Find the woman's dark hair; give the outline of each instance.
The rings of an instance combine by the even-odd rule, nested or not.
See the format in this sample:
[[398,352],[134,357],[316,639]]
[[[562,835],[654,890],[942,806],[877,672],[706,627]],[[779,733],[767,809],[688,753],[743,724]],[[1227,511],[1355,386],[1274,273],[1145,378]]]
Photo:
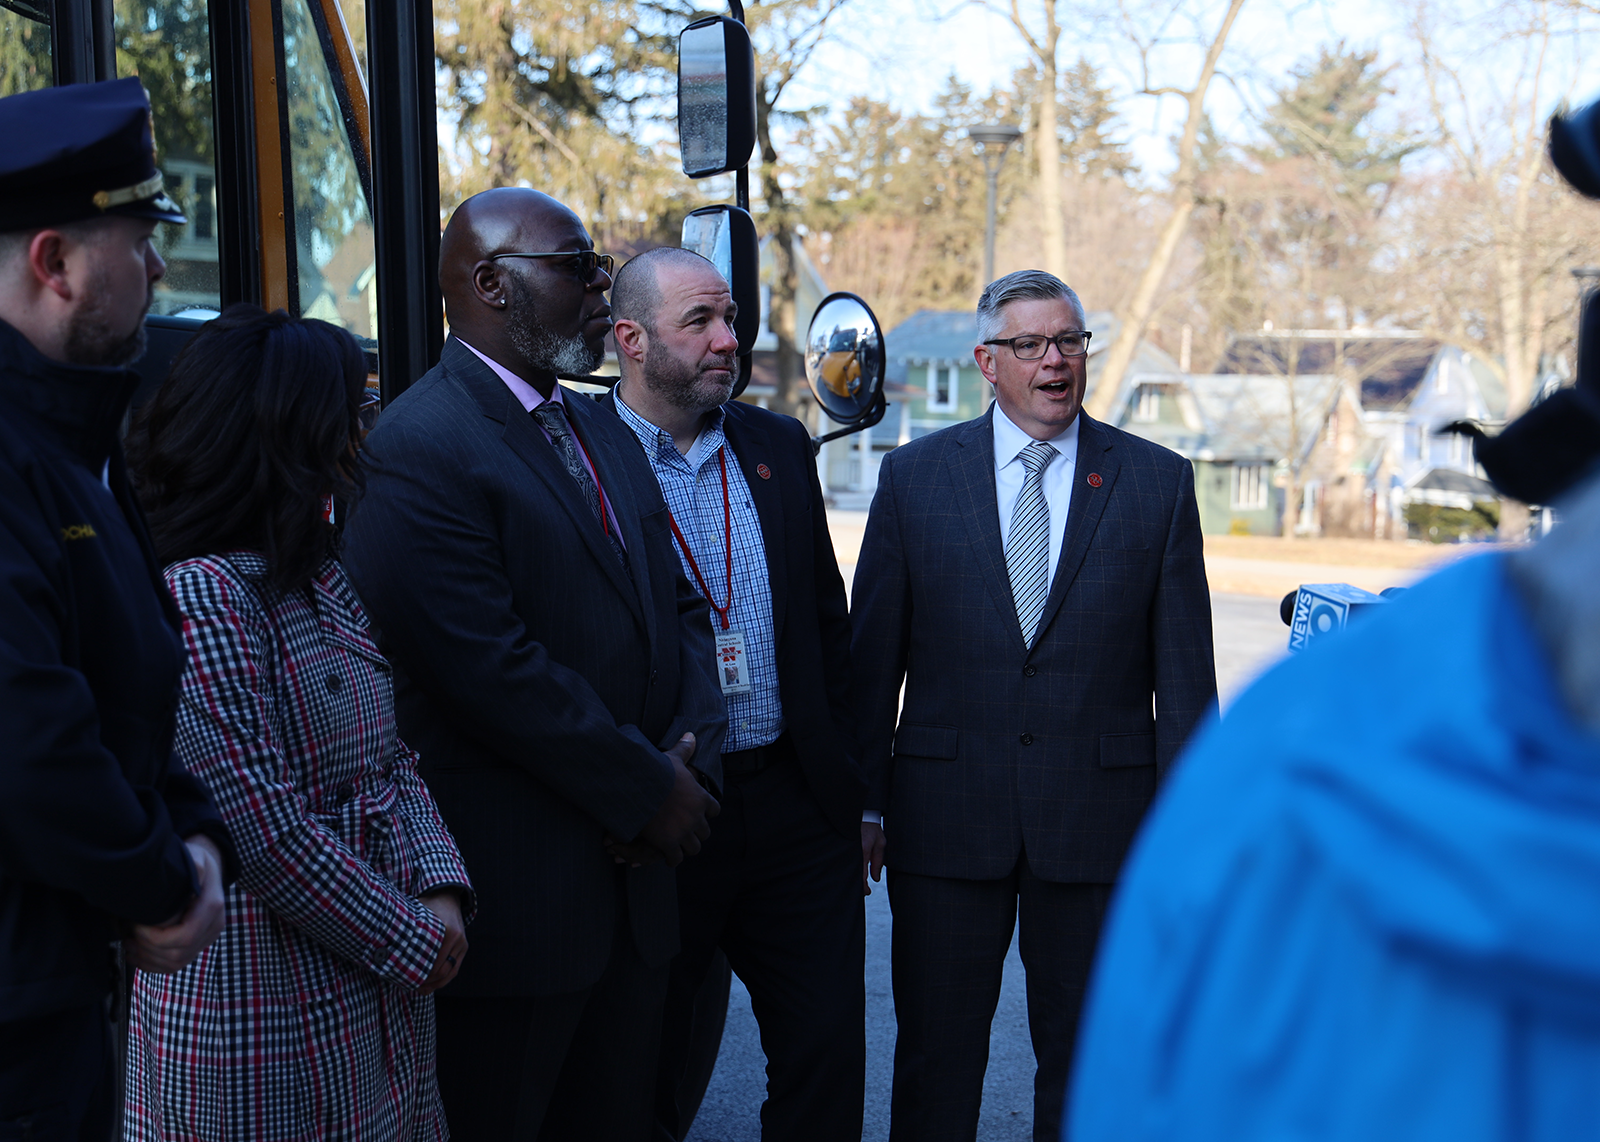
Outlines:
[[242,547],[265,555],[270,583],[284,590],[302,589],[334,550],[335,531],[324,519],[322,506],[329,493],[348,505],[360,494],[361,480],[352,445],[359,439],[358,412],[368,373],[357,341],[342,328],[315,319],[296,320],[280,310],[269,314],[252,304],[236,304],[202,327],[173,361],[168,379],[137,416],[129,440],[129,461],[160,559],[164,564]]

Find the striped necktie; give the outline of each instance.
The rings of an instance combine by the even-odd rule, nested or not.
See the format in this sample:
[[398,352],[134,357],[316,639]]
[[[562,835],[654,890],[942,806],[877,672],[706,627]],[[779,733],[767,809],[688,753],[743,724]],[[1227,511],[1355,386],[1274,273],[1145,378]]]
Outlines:
[[1027,472],[1014,508],[1006,552],[1007,567],[1020,626],[1027,646],[1033,645],[1049,588],[1049,567],[1048,563],[1050,530],[1049,508],[1043,492],[1042,477],[1044,470],[1058,453],[1050,444],[1034,440],[1019,455]]

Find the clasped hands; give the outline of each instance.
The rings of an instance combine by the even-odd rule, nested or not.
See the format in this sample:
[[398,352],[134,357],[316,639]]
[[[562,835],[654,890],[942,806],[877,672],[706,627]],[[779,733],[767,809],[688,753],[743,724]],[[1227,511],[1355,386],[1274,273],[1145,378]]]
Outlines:
[[685,733],[665,755],[673,764],[674,782],[666,801],[632,841],[623,841],[608,835],[604,845],[617,864],[628,864],[634,867],[664,861],[670,868],[680,864],[686,856],[697,854],[710,834],[709,820],[720,812],[720,805],[704,787],[688,763],[694,752],[696,743],[693,733]]
[[223,866],[221,854],[212,840],[201,833],[185,839],[185,844],[194,867],[198,890],[184,910],[164,923],[152,925],[133,924],[122,940],[124,959],[141,971],[159,974],[174,974],[187,966],[222,932],[225,917],[222,886]]

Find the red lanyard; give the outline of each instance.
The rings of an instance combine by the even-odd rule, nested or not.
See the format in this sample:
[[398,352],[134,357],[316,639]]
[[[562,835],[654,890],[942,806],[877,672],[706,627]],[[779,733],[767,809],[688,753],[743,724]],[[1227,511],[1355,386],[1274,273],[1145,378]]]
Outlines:
[[725,517],[725,529],[727,602],[720,607],[716,604],[685,538],[669,508],[669,521],[672,532],[699,585],[702,594],[719,616],[723,631],[730,628],[729,614],[733,601],[732,586],[731,513],[724,448],[719,448],[718,456],[720,468]]

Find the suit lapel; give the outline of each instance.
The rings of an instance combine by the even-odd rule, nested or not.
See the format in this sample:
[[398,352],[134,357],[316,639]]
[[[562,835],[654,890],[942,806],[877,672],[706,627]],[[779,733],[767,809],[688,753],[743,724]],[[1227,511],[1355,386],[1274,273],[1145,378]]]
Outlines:
[[[597,549],[602,549],[607,569],[619,583],[629,582],[625,575],[631,577],[632,593],[624,592],[636,608],[641,605],[649,639],[653,645],[656,637],[655,617],[644,534],[640,525],[640,507],[611,433],[599,423],[594,402],[586,395],[567,390],[564,394],[570,421],[579,436],[597,473],[606,498],[609,502],[629,557],[626,573],[619,564],[603,532],[591,526]],[[592,524],[593,514],[575,491],[574,496]],[[553,456],[554,448],[546,448]]]
[[977,557],[985,584],[995,605],[1015,632],[1019,648],[1025,648],[1000,538],[993,435],[993,403],[989,411],[957,431],[957,447],[947,458],[959,514],[967,531],[971,547]]
[[[1080,413],[1078,457],[1073,477],[1074,482],[1060,558],[1040,619],[1038,644],[1064,600],[1082,565],[1115,484],[1120,465],[1113,448],[1113,439],[1106,429],[1084,413]],[[1098,486],[1088,479],[1091,474],[1099,476]]]
[[[775,460],[769,435],[753,424],[748,424],[734,412],[734,401],[725,406],[724,431],[750,492],[760,523],[764,544],[764,553],[768,570],[775,637],[783,628],[787,596],[786,549],[783,525],[782,489],[783,469]],[[762,478],[756,467],[765,463],[769,476]]]
[[[448,340],[440,361],[454,374],[488,417],[502,426],[502,440],[543,484],[550,500],[559,505],[628,604],[642,620],[639,595],[615,555],[577,485],[540,429],[512,392],[485,363],[453,337]],[[620,521],[626,517],[612,485],[626,481],[608,480],[603,470],[601,476],[606,494],[618,503],[615,511]],[[563,394],[571,415],[573,405],[582,399],[569,392]],[[595,433],[584,433],[580,427],[579,435],[587,448]],[[624,530],[624,543],[634,550],[637,541]],[[592,456],[598,471],[600,462]]]

